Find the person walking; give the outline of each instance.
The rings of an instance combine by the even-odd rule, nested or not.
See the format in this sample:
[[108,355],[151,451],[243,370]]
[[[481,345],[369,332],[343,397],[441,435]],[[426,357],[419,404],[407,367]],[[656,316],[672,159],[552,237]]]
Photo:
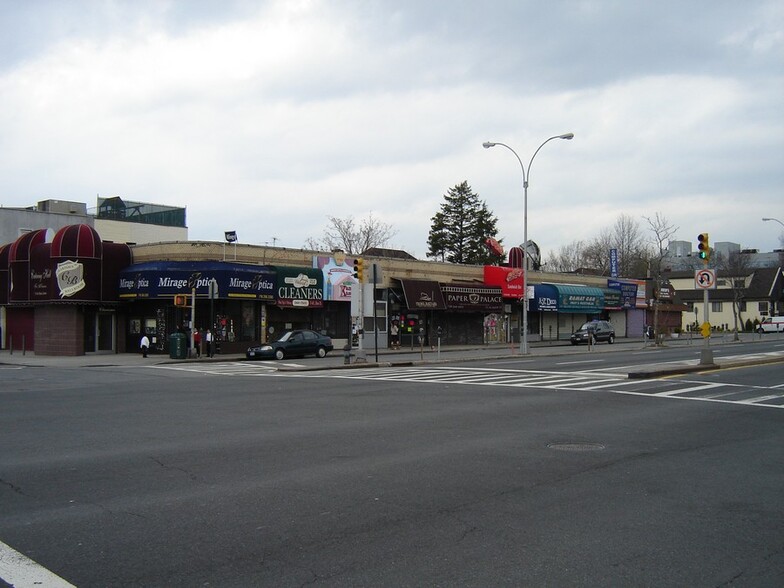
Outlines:
[[400,348],[399,341],[399,329],[397,321],[393,321],[390,327],[390,335],[391,349],[396,350]]
[[213,355],[213,335],[210,329],[207,329],[205,336],[206,343],[207,347],[207,356],[211,358]]
[[140,342],[140,347],[142,354],[144,358],[147,358],[147,354],[150,343],[149,339],[146,334],[143,334],[143,335]]
[[193,334],[193,339],[194,343],[195,351],[197,358],[200,358],[201,354],[201,334],[199,329],[196,329]]

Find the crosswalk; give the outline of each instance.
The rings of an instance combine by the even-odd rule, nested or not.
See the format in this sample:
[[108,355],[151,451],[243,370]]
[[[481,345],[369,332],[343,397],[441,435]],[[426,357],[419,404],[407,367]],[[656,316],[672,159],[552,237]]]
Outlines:
[[575,372],[562,372],[464,367],[424,367],[386,368],[375,370],[332,371],[309,375],[309,377],[327,377],[360,380],[375,380],[405,382],[432,382],[479,386],[497,386],[523,388],[540,388],[557,390],[596,391],[677,399],[740,404],[778,408],[784,408],[784,386],[754,386],[706,381],[688,378],[643,380],[628,379],[624,374],[597,371]]
[[[225,376],[265,376],[277,372],[279,366],[284,364],[266,364],[251,362],[233,361],[231,362],[213,362],[178,364],[164,364],[145,366],[152,369],[169,370],[198,374]],[[286,367],[302,367],[297,364],[285,364]]]
[[175,370],[198,374],[238,377],[268,376],[306,378],[324,378],[411,383],[440,383],[480,387],[497,386],[523,389],[528,388],[592,392],[591,391],[686,400],[740,404],[774,408],[784,408],[784,385],[756,386],[715,382],[693,378],[629,379],[626,374],[607,370],[566,371],[526,370],[504,368],[427,366],[402,366],[381,368],[345,370],[341,369],[310,371],[279,371],[279,368],[300,368],[300,364],[282,363],[261,363],[236,361],[219,363],[167,364],[148,366],[155,369]]

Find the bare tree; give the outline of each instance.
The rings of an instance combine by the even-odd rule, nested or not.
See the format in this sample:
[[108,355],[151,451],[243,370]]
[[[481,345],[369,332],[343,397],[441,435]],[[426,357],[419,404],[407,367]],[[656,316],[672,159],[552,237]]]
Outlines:
[[357,255],[373,247],[384,247],[397,232],[391,225],[374,218],[371,213],[357,225],[353,217],[340,218],[336,217],[328,217],[329,225],[325,230],[321,241],[310,237],[305,243],[305,246],[314,250],[331,251],[337,249],[343,250],[347,255]]
[[645,272],[645,268],[649,254],[638,221],[626,214],[621,214],[617,218],[613,226],[602,230],[600,234],[584,248],[584,259],[587,266],[595,270],[602,275],[610,275],[610,250],[615,249],[617,253],[618,265],[618,272],[620,276],[630,276],[641,275]]
[[557,252],[550,252],[546,263],[547,271],[568,273],[573,272],[584,266],[584,243],[581,241],[574,241],[571,243],[560,247]]
[[[661,292],[662,280],[662,271],[663,261],[667,254],[667,246],[679,228],[670,223],[662,214],[657,212],[653,218],[647,217],[643,217],[647,222],[650,230],[653,234],[652,243],[653,249],[649,261],[650,273],[654,280],[654,287],[657,292]],[[654,332],[656,335],[656,345],[661,345],[661,340],[659,336],[658,318],[659,303],[656,299],[654,302]]]
[[717,253],[715,256],[715,264],[718,269],[722,270],[722,275],[726,275],[730,281],[730,285],[732,290],[732,307],[734,323],[734,341],[739,341],[739,320],[742,325],[741,307],[752,272],[749,257],[737,251],[731,251],[727,257]]

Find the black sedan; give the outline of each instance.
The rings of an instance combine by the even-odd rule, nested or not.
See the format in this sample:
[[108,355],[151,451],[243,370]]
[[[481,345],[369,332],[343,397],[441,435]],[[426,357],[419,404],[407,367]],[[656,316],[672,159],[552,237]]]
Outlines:
[[595,343],[599,341],[606,341],[610,344],[614,343],[615,337],[614,329],[610,323],[606,321],[597,320],[585,323],[576,331],[572,334],[570,338],[572,345],[576,345],[580,343]]
[[285,332],[276,342],[249,347],[246,353],[246,359],[276,359],[281,360],[287,357],[299,357],[312,354],[321,358],[334,349],[331,338],[311,330],[294,330]]

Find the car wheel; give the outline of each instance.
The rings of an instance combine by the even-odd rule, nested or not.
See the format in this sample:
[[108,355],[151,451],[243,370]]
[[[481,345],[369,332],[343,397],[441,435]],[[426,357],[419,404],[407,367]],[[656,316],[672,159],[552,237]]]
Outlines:
[[614,335],[611,334],[608,338],[608,342],[609,344],[613,344],[614,342]]
[[275,359],[280,360],[284,359],[285,355],[284,350],[280,348],[275,350]]
[[316,352],[316,356],[319,358],[324,358],[327,354],[326,350],[323,346],[319,346]]

